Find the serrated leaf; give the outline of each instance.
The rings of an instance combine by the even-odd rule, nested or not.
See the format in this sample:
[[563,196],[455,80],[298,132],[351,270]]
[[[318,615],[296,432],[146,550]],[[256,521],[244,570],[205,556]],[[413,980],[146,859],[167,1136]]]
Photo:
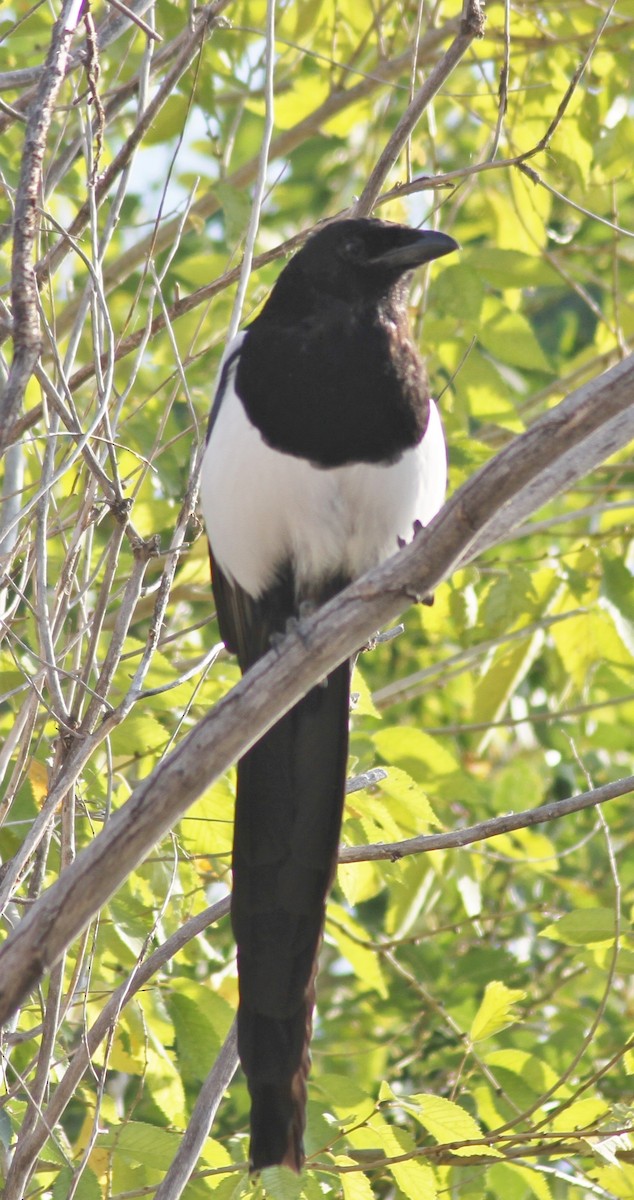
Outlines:
[[128,1121],[120,1126],[111,1128],[106,1134],[99,1135],[98,1145],[114,1149],[130,1163],[136,1163],[167,1171],[180,1146],[182,1139],[180,1133],[137,1121]]
[[495,721],[502,715],[510,699],[531,668],[542,642],[542,635],[538,632],[495,652],[491,661],[476,684],[473,708],[473,720],[482,723]]
[[[343,1196],[343,1200],[373,1200],[374,1194],[369,1179],[358,1169],[351,1173],[344,1172],[340,1178]],[[337,1165],[355,1165],[354,1160],[344,1156],[337,1156],[336,1161]]]
[[[390,1164],[388,1168],[399,1188],[409,1200],[436,1200],[437,1194],[434,1174],[432,1168],[413,1157],[402,1162]],[[379,1140],[385,1155],[391,1158],[415,1152],[416,1147],[413,1139],[407,1131],[385,1123],[379,1132]]]
[[470,1041],[475,1042],[488,1038],[519,1019],[517,1014],[513,1010],[513,1005],[525,998],[525,992],[517,989],[509,989],[503,982],[496,980],[487,984],[482,1002],[473,1020],[469,1033]]
[[541,1058],[531,1055],[526,1051],[515,1049],[488,1050],[484,1059],[493,1069],[495,1075],[497,1068],[517,1076],[536,1096],[557,1086],[558,1076],[551,1066]]
[[148,712],[142,713],[132,712],[122,723],[110,733],[110,742],[113,754],[118,757],[129,759],[135,756],[143,756],[156,753],[166,745],[168,738],[166,731],[160,722]]
[[354,713],[365,716],[370,716],[378,720],[382,720],[382,715],[373,702],[372,694],[358,663],[356,663],[353,673],[351,687],[351,692],[357,695],[357,700],[354,707]]
[[545,355],[533,329],[526,318],[520,313],[502,312],[490,321],[484,324],[480,331],[479,338],[482,345],[495,358],[502,363],[532,371],[551,372],[551,364]]
[[400,825],[399,836],[413,836],[421,832],[425,832],[430,826],[439,827],[441,823],[435,813],[427,795],[421,788],[406,772],[395,766],[390,766],[386,779],[382,780],[378,786],[379,794],[386,799],[389,812]]
[[514,567],[496,580],[489,589],[480,607],[480,617],[487,633],[493,636],[511,627],[520,617],[525,624],[526,615],[534,612],[536,597],[530,573],[522,568]]
[[328,1072],[321,1072],[317,1081],[316,1085],[339,1115],[355,1113],[355,1122],[364,1120],[374,1112],[376,1106],[373,1098],[350,1077],[346,1075],[341,1075]]
[[531,287],[550,284],[556,286],[560,285],[560,277],[549,263],[538,257],[516,250],[487,245],[486,247],[474,247],[465,252],[465,258],[479,278],[501,289]]
[[574,616],[553,626],[550,633],[565,670],[578,688],[582,689],[585,685],[589,675],[602,662],[631,663],[631,656],[617,630],[612,615],[596,608],[579,616]]
[[495,774],[493,789],[493,804],[496,812],[504,813],[537,807],[542,801],[544,796],[544,782],[542,776],[531,762],[518,759]]
[[337,881],[349,905],[353,906],[371,899],[382,891],[385,886],[385,881],[374,863],[370,862],[339,864],[337,871]]
[[168,1006],[174,1025],[177,1059],[184,1079],[189,1082],[202,1082],[206,1077],[231,1023],[233,1014],[229,1005],[218,995],[202,985],[190,980],[175,981],[175,989],[168,998]]
[[[484,1138],[483,1132],[473,1117],[461,1106],[443,1097],[422,1093],[413,1095],[410,1099],[418,1105],[418,1110],[413,1110],[413,1114],[423,1127],[442,1145],[455,1142],[480,1139]],[[476,1147],[462,1147],[455,1150],[456,1154],[466,1157],[483,1152],[483,1146]],[[498,1156],[501,1152],[486,1146],[486,1152]]]
[[299,1200],[302,1188],[301,1177],[289,1168],[284,1166],[265,1167],[261,1173],[261,1179],[267,1196],[274,1200]]

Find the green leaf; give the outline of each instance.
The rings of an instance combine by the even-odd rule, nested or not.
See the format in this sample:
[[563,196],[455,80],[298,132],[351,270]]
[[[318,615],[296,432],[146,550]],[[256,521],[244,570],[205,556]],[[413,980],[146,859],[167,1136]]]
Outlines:
[[552,1200],[552,1195],[548,1183],[542,1174],[537,1171],[519,1164],[505,1164],[493,1165],[489,1171],[489,1187],[492,1195],[502,1197],[506,1200],[526,1200],[527,1190],[540,1200]]
[[129,1121],[119,1127],[112,1127],[108,1133],[99,1135],[98,1146],[114,1150],[129,1162],[143,1165],[164,1171],[168,1169],[181,1143],[181,1135],[176,1132],[138,1121]]
[[177,1059],[183,1078],[189,1082],[202,1082],[206,1078],[233,1018],[231,1007],[214,991],[190,980],[175,980],[168,1001],[169,1011],[174,1023]]
[[465,251],[464,258],[480,278],[501,289],[532,287],[539,285],[561,286],[560,276],[549,263],[539,257],[511,249],[504,249],[494,245],[484,247],[473,247]]
[[384,799],[389,812],[398,823],[400,837],[415,836],[420,833],[425,832],[431,827],[439,827],[440,823],[425,792],[411,778],[406,772],[393,765],[388,769],[387,778],[381,781],[378,786],[379,793]]
[[337,869],[337,882],[350,906],[365,902],[378,894],[384,887],[384,881],[375,863],[368,862],[346,864],[340,863]]
[[387,997],[387,987],[382,969],[379,955],[373,950],[362,944],[368,939],[363,927],[353,920],[343,908],[331,900],[328,905],[327,932],[337,945],[341,953],[345,957],[364,986],[373,989],[382,997]]
[[330,1072],[320,1072],[316,1085],[340,1118],[345,1115],[347,1120],[353,1119],[355,1123],[359,1123],[373,1114],[376,1106],[372,1097],[357,1083],[355,1079],[343,1074],[334,1074]]
[[299,1200],[302,1188],[301,1177],[289,1168],[284,1166],[275,1166],[262,1169],[261,1178],[267,1196],[274,1200]]
[[553,1089],[557,1084],[559,1076],[545,1060],[544,1056],[539,1057],[518,1049],[495,1049],[486,1051],[486,1062],[492,1069],[496,1080],[503,1071],[515,1075],[521,1082],[523,1087],[537,1096],[547,1090]]
[[373,701],[371,691],[366,681],[363,673],[357,661],[354,669],[352,678],[351,691],[356,697],[356,701],[354,707],[354,714],[360,716],[370,716],[378,720],[382,719],[380,711],[376,707]]
[[544,778],[531,761],[522,760],[518,757],[513,763],[496,774],[493,789],[493,803],[496,812],[501,813],[526,810],[540,805],[544,797]]
[[552,1118],[551,1124],[553,1131],[563,1131],[581,1129],[593,1126],[607,1115],[606,1101],[601,1099],[588,1097],[577,1101],[570,1105],[564,1107],[560,1113],[555,1113]]
[[127,759],[154,754],[165,747],[167,740],[167,733],[162,724],[148,712],[143,713],[133,710],[131,714],[118,726],[110,733],[110,742],[114,756]]
[[480,723],[488,723],[499,719],[505,711],[510,700],[529,671],[541,644],[541,634],[535,633],[494,651],[490,662],[484,668],[475,688],[473,710],[474,720]]
[[601,587],[600,602],[613,619],[616,630],[630,655],[634,656],[634,577],[622,561],[607,555],[602,558],[603,575]]
[[471,1042],[477,1042],[492,1036],[508,1025],[518,1020],[518,1016],[513,1010],[513,1005],[525,998],[526,993],[522,990],[510,989],[501,981],[496,980],[488,983],[479,1009],[474,1018],[469,1033]]
[[479,341],[491,355],[502,363],[532,371],[551,373],[552,367],[541,346],[534,331],[526,318],[518,312],[512,313],[499,313],[480,328]]
[[453,755],[435,739],[420,730],[410,726],[395,726],[379,730],[372,736],[377,749],[387,764],[399,766],[413,778],[438,778],[458,770],[459,764]]
[[[98,1178],[87,1165],[82,1171],[79,1181],[73,1191],[74,1200],[102,1200],[102,1190]],[[67,1200],[75,1174],[74,1169],[64,1166],[57,1176],[52,1192],[52,1200]]]
[[231,243],[239,243],[245,235],[251,213],[251,199],[248,191],[236,188],[227,183],[219,182],[215,184],[215,191],[220,201],[224,216],[227,239]]
[[[358,1169],[352,1173],[341,1173],[341,1181],[343,1200],[373,1200],[374,1194],[370,1180]],[[337,1156],[336,1162],[338,1166],[355,1165],[354,1160],[343,1156]]]
[[[413,1110],[414,1115],[421,1124],[435,1139],[441,1145],[463,1141],[471,1141],[485,1139],[481,1129],[470,1113],[457,1104],[443,1097],[421,1093],[412,1095],[410,1099],[418,1105],[418,1110]],[[466,1157],[484,1152],[482,1145],[475,1147],[460,1147],[455,1150],[456,1154]],[[486,1147],[486,1152],[497,1156],[500,1152],[490,1147]]]
[[608,908],[589,908],[576,910],[567,914],[554,923],[550,924],[540,931],[541,936],[572,946],[584,946],[613,942],[616,934],[615,925],[615,912]]
[[513,566],[494,581],[480,607],[480,617],[487,635],[495,635],[506,629],[510,628],[519,620],[523,624],[534,611],[536,596],[531,574],[523,568]]
[[[411,1159],[398,1163],[390,1163],[389,1170],[399,1188],[409,1200],[436,1200],[437,1192],[434,1174],[431,1168],[413,1156]],[[380,1143],[386,1156],[393,1157],[413,1153],[416,1147],[413,1139],[409,1133],[402,1129],[385,1124],[380,1131]]]

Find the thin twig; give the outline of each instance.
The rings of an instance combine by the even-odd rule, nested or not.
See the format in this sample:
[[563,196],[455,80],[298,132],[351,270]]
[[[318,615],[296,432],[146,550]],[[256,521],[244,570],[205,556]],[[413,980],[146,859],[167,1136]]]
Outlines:
[[366,216],[371,213],[378,199],[382,185],[425,109],[458,64],[475,39],[484,35],[484,16],[479,0],[465,0],[460,30],[454,41],[437,64],[433,68],[399,122],[373,169],[354,208],[355,216]]
[[147,37],[158,42],[162,42],[163,40],[160,34],[150,26],[137,14],[120,0],[106,0],[110,5],[115,8],[141,29]]
[[265,41],[265,120],[257,174],[238,285],[227,333],[227,343],[236,336],[242,316],[242,311],[253,261],[255,243],[259,226],[261,210],[265,192],[270,150],[274,126],[275,37],[275,7],[274,0],[267,0]]
[[393,843],[380,844],[369,847],[356,846],[343,848],[338,859],[342,863],[388,860],[397,861],[404,855],[465,846],[522,828],[530,828],[537,824],[555,820],[565,815],[602,804],[621,796],[629,795],[634,792],[634,776],[629,776],[584,793],[561,800],[551,802],[521,813],[505,814],[450,833],[423,835]]

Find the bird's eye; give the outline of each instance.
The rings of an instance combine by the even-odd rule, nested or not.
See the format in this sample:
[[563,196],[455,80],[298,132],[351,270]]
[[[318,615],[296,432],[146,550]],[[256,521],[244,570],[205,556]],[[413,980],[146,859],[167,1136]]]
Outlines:
[[343,257],[347,260],[353,262],[359,262],[364,256],[364,246],[361,238],[354,236],[347,239],[342,245],[341,250]]

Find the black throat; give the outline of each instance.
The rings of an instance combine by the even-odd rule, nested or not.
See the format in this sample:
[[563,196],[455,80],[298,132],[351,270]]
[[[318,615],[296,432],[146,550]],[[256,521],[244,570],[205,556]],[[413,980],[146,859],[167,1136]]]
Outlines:
[[422,439],[429,420],[429,397],[425,367],[410,334],[407,312],[407,279],[401,279],[387,296],[366,298],[355,303],[320,293],[304,294],[301,309],[290,278],[288,287],[277,289],[260,315],[248,329],[240,353],[235,386],[250,419],[271,448],[309,460],[325,469],[355,462],[392,463]]

